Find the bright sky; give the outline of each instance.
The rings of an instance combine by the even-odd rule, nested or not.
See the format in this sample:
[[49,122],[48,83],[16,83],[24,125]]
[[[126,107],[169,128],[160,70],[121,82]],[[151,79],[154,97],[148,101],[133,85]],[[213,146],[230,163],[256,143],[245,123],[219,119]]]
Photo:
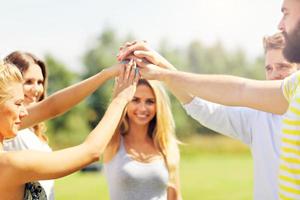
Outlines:
[[107,1],[101,0],[14,0],[5,1],[0,0],[0,45],[0,56],[2,57],[15,50],[23,50],[31,52],[41,57],[48,51],[74,70],[79,71],[82,65],[81,58],[83,54],[105,27],[112,27],[120,37],[132,33],[138,39],[145,39],[155,48],[159,41],[164,38],[168,39],[170,44],[176,46],[185,46],[189,41],[197,39],[209,45],[218,40],[222,41],[228,50],[240,47],[245,49],[250,58],[262,54],[262,37],[276,32],[281,15],[280,9],[282,0],[155,0],[111,0]]

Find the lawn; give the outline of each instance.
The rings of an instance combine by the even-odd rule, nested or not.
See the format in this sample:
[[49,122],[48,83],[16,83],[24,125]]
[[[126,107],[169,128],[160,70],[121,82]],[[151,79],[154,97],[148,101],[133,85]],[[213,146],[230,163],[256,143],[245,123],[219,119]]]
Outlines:
[[[190,156],[182,156],[181,165],[181,180],[183,199],[188,200],[252,200],[253,180],[253,170],[251,157],[249,153],[201,153]],[[109,199],[108,190],[105,179],[101,173],[91,173],[85,174],[81,173],[77,173],[70,176],[57,180],[55,188],[57,200],[84,200]]]

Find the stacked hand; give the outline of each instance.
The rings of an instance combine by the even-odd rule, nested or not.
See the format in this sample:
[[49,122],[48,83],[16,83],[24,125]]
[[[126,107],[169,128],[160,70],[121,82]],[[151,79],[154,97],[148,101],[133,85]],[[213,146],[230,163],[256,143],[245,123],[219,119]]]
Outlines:
[[141,75],[143,78],[150,79],[159,79],[160,76],[166,69],[171,70],[176,70],[168,61],[159,54],[153,50],[148,46],[147,42],[143,41],[135,41],[133,42],[128,42],[123,46],[120,49],[120,51],[118,57],[117,57],[119,61],[122,61],[126,59],[134,59],[136,63],[140,70]]

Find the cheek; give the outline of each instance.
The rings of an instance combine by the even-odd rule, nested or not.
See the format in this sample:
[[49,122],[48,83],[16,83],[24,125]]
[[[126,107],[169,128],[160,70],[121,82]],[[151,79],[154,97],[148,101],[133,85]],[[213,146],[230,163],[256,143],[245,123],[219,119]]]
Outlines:
[[31,86],[26,84],[23,85],[23,90],[25,95],[29,93],[31,88]]
[[149,110],[153,116],[154,115],[156,114],[156,106],[154,105],[149,107]]

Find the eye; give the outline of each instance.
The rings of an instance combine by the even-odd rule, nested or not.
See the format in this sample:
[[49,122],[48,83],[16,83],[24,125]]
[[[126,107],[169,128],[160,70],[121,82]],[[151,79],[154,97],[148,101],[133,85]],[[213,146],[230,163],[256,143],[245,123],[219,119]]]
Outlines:
[[271,71],[272,69],[272,67],[268,66],[266,66],[265,69],[267,71]]
[[148,105],[152,105],[155,104],[155,101],[151,99],[147,99],[149,100],[146,100],[146,104]]
[[15,104],[15,105],[20,106],[24,105],[23,104],[23,100],[18,100],[20,101],[16,101]]
[[43,85],[44,83],[44,81],[43,80],[39,80],[38,83],[39,85]]
[[29,84],[33,84],[33,81],[30,79],[26,79],[28,80],[25,80],[24,84],[31,85]]
[[131,100],[131,102],[136,103],[140,102],[139,101],[139,99],[135,97]]
[[290,68],[292,66],[288,64],[281,64],[280,63],[279,68],[285,70]]

